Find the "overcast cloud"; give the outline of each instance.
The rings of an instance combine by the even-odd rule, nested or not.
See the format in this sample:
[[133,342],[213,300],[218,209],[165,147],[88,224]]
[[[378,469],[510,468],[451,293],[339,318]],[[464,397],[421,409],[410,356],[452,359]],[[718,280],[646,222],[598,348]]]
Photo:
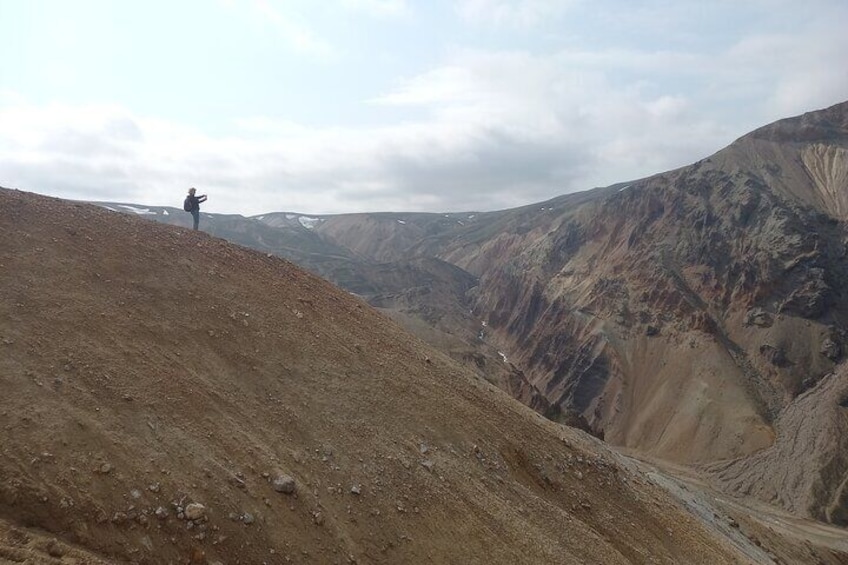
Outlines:
[[567,0],[481,0],[418,2],[399,0],[335,0],[321,3],[265,0],[232,0],[215,3],[146,3],[144,9],[106,2],[20,2],[0,1],[0,185],[64,197],[178,206],[189,185],[210,195],[206,211],[252,214],[283,210],[317,214],[362,211],[482,211],[517,206],[571,192],[637,178],[695,162],[764,123],[848,100],[848,8],[842,0],[814,0],[801,6],[787,1],[643,2],[635,9],[627,2]]

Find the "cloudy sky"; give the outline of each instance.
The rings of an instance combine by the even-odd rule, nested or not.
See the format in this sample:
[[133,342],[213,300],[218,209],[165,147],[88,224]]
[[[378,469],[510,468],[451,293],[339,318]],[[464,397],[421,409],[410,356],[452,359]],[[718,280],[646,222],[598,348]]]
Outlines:
[[842,0],[213,0],[0,0],[0,185],[68,198],[179,206],[189,185],[209,194],[205,211],[250,214],[284,210],[315,214],[364,211],[486,211],[542,201],[553,196],[649,175],[696,161],[762,124],[848,100],[848,2]]

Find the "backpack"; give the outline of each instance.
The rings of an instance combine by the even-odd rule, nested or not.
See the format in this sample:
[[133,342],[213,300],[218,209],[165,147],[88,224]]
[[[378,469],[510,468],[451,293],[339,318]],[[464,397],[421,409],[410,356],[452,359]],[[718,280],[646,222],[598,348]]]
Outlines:
[[192,211],[192,206],[191,197],[187,196],[184,202],[184,209],[187,213]]

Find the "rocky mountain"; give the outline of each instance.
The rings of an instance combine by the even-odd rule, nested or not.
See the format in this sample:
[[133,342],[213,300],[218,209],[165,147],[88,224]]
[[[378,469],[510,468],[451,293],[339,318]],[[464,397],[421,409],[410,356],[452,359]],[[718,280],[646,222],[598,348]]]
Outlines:
[[[464,224],[420,234],[415,242],[390,234],[385,220],[376,243],[358,241],[365,222],[329,220],[315,230],[327,239],[375,259],[434,255],[471,273],[480,281],[470,294],[475,315],[486,321],[491,337],[551,407],[584,417],[593,431],[610,442],[671,461],[706,465],[720,483],[737,492],[752,492],[802,514],[846,525],[848,468],[841,431],[847,422],[842,372],[836,369],[845,351],[848,322],[846,307],[846,215],[848,211],[848,102],[778,122],[748,134],[722,151],[691,166],[628,183],[567,196],[525,208],[466,218]],[[813,410],[822,426],[786,425]],[[825,437],[813,441],[813,430],[826,430]]]
[[3,452],[0,466],[0,561],[16,563],[606,563],[841,563],[848,555],[830,529],[784,532],[785,517],[760,518],[614,452],[589,435],[544,419],[446,356],[413,337],[364,302],[281,259],[193,231],[108,212],[99,207],[0,189],[0,424]]
[[[699,466],[724,488],[758,495],[802,515],[845,525],[848,464],[839,434],[848,416],[840,383],[846,378],[840,366],[848,341],[846,262],[848,198],[848,102],[831,108],[780,121],[750,133],[714,155],[681,169],[516,209],[482,214],[363,214],[304,218],[293,214],[271,214],[243,221],[279,230],[295,229],[338,251],[333,252],[353,275],[343,278],[326,268],[300,263],[379,306],[411,330],[554,420],[580,425],[610,443],[673,462]],[[789,424],[812,411],[828,434],[809,451],[815,427]]]

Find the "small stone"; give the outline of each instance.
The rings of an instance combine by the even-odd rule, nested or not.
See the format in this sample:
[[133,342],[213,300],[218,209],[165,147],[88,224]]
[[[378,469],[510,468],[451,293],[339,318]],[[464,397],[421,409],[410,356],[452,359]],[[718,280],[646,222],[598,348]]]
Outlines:
[[168,516],[168,511],[163,507],[161,506],[157,507],[157,508],[154,513],[157,518],[161,520],[162,519],[166,519]]
[[293,477],[286,475],[279,475],[273,480],[272,484],[275,491],[286,494],[291,494],[295,492],[296,488],[296,483]]
[[159,483],[155,483],[148,486],[148,490],[154,493],[156,493],[160,492],[160,485]]
[[359,485],[353,485],[350,490],[351,493],[355,495],[360,495],[361,493],[361,486]]
[[320,511],[316,511],[312,513],[313,517],[313,522],[317,525],[323,525],[325,520],[324,516]]
[[190,520],[198,520],[202,518],[206,515],[206,508],[204,505],[197,503],[189,503],[185,508],[184,513],[186,518]]
[[841,346],[835,341],[829,337],[825,338],[821,345],[820,350],[821,354],[824,355],[831,360],[835,362],[841,358],[842,354]]
[[103,463],[100,467],[99,469],[100,473],[104,474],[108,474],[112,471],[113,467],[110,463]]
[[428,460],[425,460],[421,461],[421,465],[429,471],[433,471],[432,470],[435,464],[432,460],[426,459]]
[[255,522],[255,518],[251,513],[245,512],[242,516],[241,520],[245,525],[249,525],[254,523]]
[[65,548],[54,538],[49,541],[46,548],[48,555],[55,558],[62,558],[65,554]]
[[122,512],[116,512],[113,516],[111,520],[111,522],[117,524],[121,524],[127,521],[128,517],[126,513]]
[[130,494],[133,499],[137,499],[141,498],[142,495],[141,491],[137,489],[133,489],[130,493]]

